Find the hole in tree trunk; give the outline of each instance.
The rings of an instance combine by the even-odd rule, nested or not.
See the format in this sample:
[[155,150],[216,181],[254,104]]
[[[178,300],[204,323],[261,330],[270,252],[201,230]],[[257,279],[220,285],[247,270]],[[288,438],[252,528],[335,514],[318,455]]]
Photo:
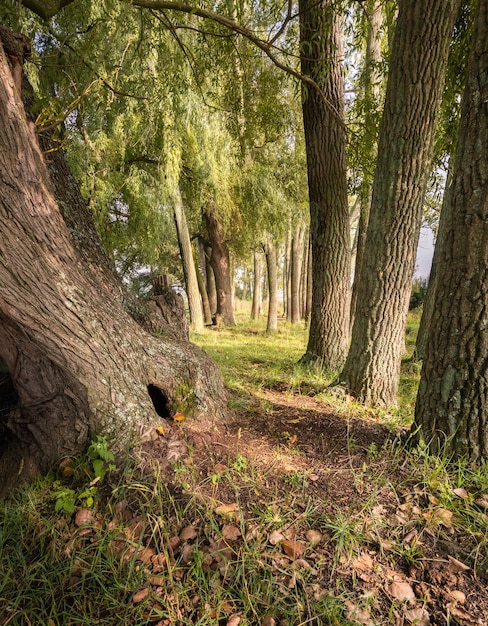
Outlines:
[[11,412],[16,406],[18,402],[18,395],[9,371],[4,361],[0,358],[0,455],[8,445],[11,432],[8,426],[8,419]]
[[169,401],[166,395],[162,392],[160,388],[150,383],[147,387],[149,395],[153,403],[156,413],[161,417],[166,418],[170,418],[171,416],[169,405]]

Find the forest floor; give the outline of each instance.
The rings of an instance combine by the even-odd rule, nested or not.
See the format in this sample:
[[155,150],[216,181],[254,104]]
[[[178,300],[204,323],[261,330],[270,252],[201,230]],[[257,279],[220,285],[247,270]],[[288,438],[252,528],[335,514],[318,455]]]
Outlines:
[[[401,411],[375,411],[359,406],[338,387],[327,388],[331,375],[295,366],[304,347],[305,331],[284,325],[275,337],[266,337],[261,326],[250,326],[206,333],[195,339],[220,363],[229,392],[229,414],[226,420],[178,416],[174,422],[162,421],[152,438],[136,456],[112,462],[106,440],[90,447],[86,457],[63,463],[57,473],[40,480],[0,505],[0,626],[154,625],[159,626],[275,626],[488,625],[488,469],[430,456],[424,446],[409,446],[408,435],[419,367],[406,360],[402,369]],[[407,330],[407,345],[415,337]]]
[[[221,530],[209,540],[205,523],[193,524],[195,542],[208,547],[209,567],[221,568],[218,552],[228,550],[229,561],[239,560],[252,543],[258,562],[253,576],[261,576],[264,568],[274,580],[275,592],[297,605],[292,622],[278,602],[265,607],[262,598],[254,598],[262,613],[253,620],[243,616],[243,624],[271,625],[320,624],[404,625],[488,624],[488,558],[486,540],[488,496],[479,491],[479,482],[474,493],[457,485],[443,460],[430,458],[424,451],[406,452],[407,431],[379,425],[377,419],[362,416],[345,418],[316,399],[278,389],[264,389],[255,403],[250,399],[248,410],[237,411],[228,425],[174,424],[168,438],[161,438],[146,452],[145,459],[160,458],[167,480],[174,479],[174,463],[177,459],[177,483],[220,517]],[[228,614],[219,623],[232,625],[240,623],[239,603],[229,603]],[[226,586],[225,567],[219,584]]]

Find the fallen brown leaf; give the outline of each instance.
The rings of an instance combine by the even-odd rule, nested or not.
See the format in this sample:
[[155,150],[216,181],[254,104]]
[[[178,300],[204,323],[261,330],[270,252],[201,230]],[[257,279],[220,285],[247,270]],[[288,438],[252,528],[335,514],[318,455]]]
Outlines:
[[223,538],[229,541],[235,541],[242,535],[238,527],[232,524],[227,524],[222,527],[222,534]]
[[412,588],[410,584],[406,582],[394,581],[388,586],[388,590],[391,596],[396,599],[402,601],[415,601],[416,597]]
[[220,505],[216,508],[214,512],[218,515],[222,517],[235,517],[233,514],[239,511],[239,507],[237,503],[232,503],[228,504],[224,504]]
[[429,612],[424,608],[413,608],[405,611],[404,616],[408,624],[413,624],[416,626],[429,626],[431,622]]
[[133,594],[132,599],[133,604],[137,604],[141,602],[150,592],[150,588],[145,588]]
[[197,536],[197,532],[194,526],[190,525],[182,529],[179,536],[181,540],[182,541],[186,541],[195,539]]
[[283,539],[281,542],[281,546],[288,557],[295,559],[303,554],[306,548],[306,546],[298,541]]
[[95,520],[95,516],[92,510],[88,509],[79,509],[75,516],[75,524],[79,527],[90,524],[93,524]]

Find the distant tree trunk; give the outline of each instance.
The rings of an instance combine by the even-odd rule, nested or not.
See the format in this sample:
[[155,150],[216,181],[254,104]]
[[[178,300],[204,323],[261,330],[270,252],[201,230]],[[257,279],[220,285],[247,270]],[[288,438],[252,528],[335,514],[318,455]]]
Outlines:
[[313,269],[313,295],[309,339],[304,361],[319,361],[328,368],[336,369],[343,365],[347,350],[349,334],[350,280],[350,243],[346,169],[346,131],[344,121],[344,82],[342,68],[341,16],[334,0],[300,0],[300,42],[302,73],[314,79],[322,89],[323,95],[311,88],[303,89],[303,114],[307,159],[308,180],[310,204]]
[[262,273],[262,254],[255,250],[253,255],[254,261],[253,290],[251,314],[251,319],[258,319],[260,315],[261,311],[261,305],[262,297],[261,293]]
[[208,208],[203,211],[203,215],[206,226],[211,249],[210,264],[213,270],[215,279],[217,302],[216,316],[220,318],[225,325],[230,326],[235,326],[235,321],[232,303],[232,290],[229,252],[222,225],[217,218],[212,208]]
[[267,323],[267,333],[272,333],[278,331],[278,287],[277,264],[277,256],[276,249],[273,243],[269,237],[266,246],[266,258],[268,279],[269,291],[269,299]]
[[356,237],[354,278],[351,301],[350,327],[352,331],[355,313],[359,284],[366,247],[366,239],[372,195],[372,172],[377,152],[377,129],[376,119],[379,107],[381,80],[380,64],[382,59],[381,47],[383,19],[383,10],[380,0],[368,0],[366,7],[368,18],[368,30],[362,82],[363,96],[366,108],[363,133],[368,147],[365,156],[366,161],[363,165],[363,178],[359,194],[359,220]]
[[248,266],[244,265],[243,270],[243,276],[242,280],[243,284],[242,295],[242,301],[246,301],[247,297],[248,287],[248,272],[247,267]]
[[303,228],[299,226],[296,229],[291,242],[291,257],[290,261],[291,271],[291,323],[295,324],[300,322],[301,318],[300,299],[300,284],[302,263],[303,243]]
[[186,290],[190,312],[191,327],[194,331],[199,332],[204,329],[204,321],[199,286],[195,264],[193,250],[188,229],[182,198],[178,186],[174,192],[174,199],[173,208],[179,246],[185,281]]
[[423,202],[430,168],[437,114],[442,94],[450,40],[459,4],[458,0],[432,0],[428,3],[418,0],[401,0],[392,51],[384,111],[380,129],[378,155],[366,244],[367,253],[361,272],[351,344],[343,375],[352,395],[369,404],[392,405],[396,403],[401,360],[404,344],[404,334],[422,215]]
[[[204,321],[205,325],[212,325],[212,314],[209,301],[208,295],[206,289],[205,281],[201,271],[199,269],[195,253],[193,256],[194,260],[196,275],[202,304]],[[205,269],[205,260],[203,259],[202,271]]]
[[488,49],[488,1],[479,0],[463,101],[456,156],[449,193],[442,210],[445,224],[437,271],[436,305],[430,326],[416,407],[414,429],[419,427],[432,453],[465,457],[478,462],[488,460],[488,272],[488,105],[487,53]]
[[[0,491],[7,489],[14,481],[28,478],[51,467],[63,457],[78,454],[96,433],[105,435],[116,452],[146,436],[159,416],[169,417],[186,396],[186,407],[194,412],[205,411],[211,415],[223,411],[225,396],[220,375],[214,363],[198,348],[187,342],[156,339],[144,331],[125,311],[122,305],[122,292],[109,272],[77,251],[54,198],[54,193],[65,191],[70,205],[75,197],[73,179],[59,179],[52,185],[32,124],[27,119],[3,49],[0,44],[0,357],[7,365],[19,397],[18,407],[12,412],[8,423],[9,438],[0,460]],[[80,215],[86,220],[86,209],[78,193]],[[75,231],[83,236],[84,224]]]
[[206,289],[209,301],[210,308],[212,317],[216,315],[217,309],[217,295],[215,279],[214,272],[210,262],[212,252],[210,244],[204,244],[205,267],[206,281]]
[[305,227],[303,234],[302,248],[303,250],[300,283],[300,306],[301,318],[305,320],[307,313],[306,309],[307,303],[307,294],[308,278],[309,264],[308,260],[309,256],[309,233]]
[[313,266],[312,255],[311,238],[309,238],[308,245],[308,262],[307,281],[306,304],[305,318],[306,326],[309,327],[310,323],[312,303],[313,287]]
[[291,233],[291,228],[288,228],[287,237],[285,246],[284,263],[283,283],[284,297],[284,312],[287,322],[291,322],[291,247],[292,238]]

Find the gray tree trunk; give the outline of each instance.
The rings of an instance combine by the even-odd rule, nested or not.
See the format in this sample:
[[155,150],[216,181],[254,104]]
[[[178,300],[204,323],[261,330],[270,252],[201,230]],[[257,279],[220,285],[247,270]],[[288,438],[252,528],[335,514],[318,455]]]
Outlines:
[[309,339],[304,361],[319,361],[328,368],[335,369],[341,367],[346,357],[349,333],[350,283],[350,242],[345,150],[346,142],[346,131],[344,123],[344,82],[342,68],[341,16],[334,0],[300,0],[300,42],[302,73],[313,78],[322,89],[323,95],[309,88],[303,90],[303,114],[306,148],[310,207],[313,268],[313,292]]
[[381,86],[382,78],[380,68],[382,57],[383,17],[383,10],[380,0],[368,0],[366,7],[368,18],[368,29],[362,83],[363,96],[366,108],[364,119],[363,139],[367,144],[367,148],[364,158],[361,187],[359,191],[359,221],[357,229],[355,253],[354,278],[351,301],[351,316],[350,323],[351,331],[353,325],[361,273],[366,247],[366,239],[372,195],[372,173],[377,152],[377,127],[376,120],[380,104]]
[[258,319],[260,315],[261,311],[262,293],[261,289],[262,283],[262,255],[259,251],[254,251],[253,256],[254,261],[253,284],[251,315],[251,319]]
[[174,199],[173,205],[174,215],[182,264],[184,273],[186,290],[190,312],[191,327],[193,331],[200,332],[204,327],[204,320],[198,280],[193,251],[180,190],[177,187],[174,192]]
[[211,206],[202,212],[207,229],[208,237],[211,248],[210,261],[215,279],[217,302],[216,317],[227,326],[235,326],[235,321],[232,300],[232,287],[230,261],[230,257],[223,227],[216,215],[214,210]]
[[449,194],[443,206],[442,220],[446,223],[440,234],[443,238],[437,270],[436,303],[429,332],[416,407],[414,428],[419,427],[432,452],[464,457],[480,462],[488,459],[488,271],[488,85],[487,62],[488,40],[488,0],[479,0],[463,102],[457,149]]
[[267,324],[267,333],[272,333],[278,331],[278,287],[277,264],[277,256],[276,249],[273,243],[269,237],[266,246],[266,257],[269,292],[269,298]]
[[430,170],[436,121],[443,89],[450,39],[459,4],[458,0],[432,0],[428,3],[418,0],[401,0],[392,51],[385,104],[380,130],[377,162],[366,245],[367,254],[362,268],[351,345],[343,375],[352,395],[367,403],[387,406],[396,404],[406,319],[413,275],[426,186]]

